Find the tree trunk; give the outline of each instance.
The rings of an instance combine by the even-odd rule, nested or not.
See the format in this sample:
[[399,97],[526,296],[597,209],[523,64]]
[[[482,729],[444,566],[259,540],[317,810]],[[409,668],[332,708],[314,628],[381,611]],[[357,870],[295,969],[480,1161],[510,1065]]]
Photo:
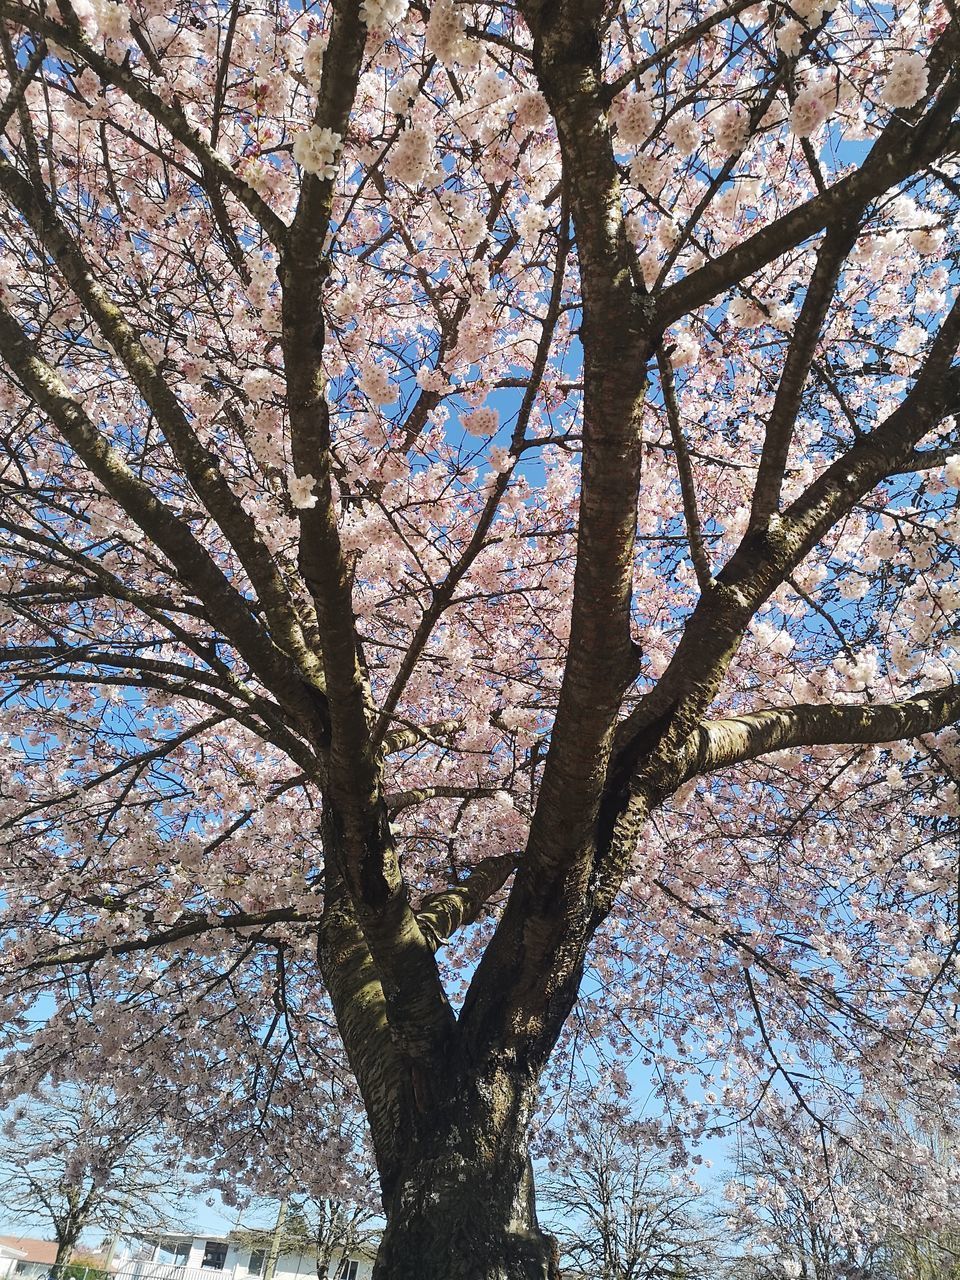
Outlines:
[[71,1226],[70,1230],[58,1237],[57,1250],[52,1268],[58,1275],[60,1268],[70,1263],[80,1232],[79,1228]]
[[430,1102],[425,1106],[422,1086],[414,1092],[421,1100],[404,1150],[383,1186],[387,1222],[374,1270],[374,1280],[556,1280],[559,1274],[555,1241],[540,1229],[536,1214],[534,1185],[526,1138],[532,1088],[518,1086],[502,1069],[484,1080],[472,1079],[451,1090],[430,1088]]
[[[559,1275],[555,1241],[538,1227],[533,1184],[524,1142],[519,1141],[508,1160],[494,1167],[480,1165],[456,1150],[410,1161],[392,1198],[387,1203],[387,1223],[374,1268],[373,1280],[554,1280]],[[451,1145],[458,1148],[465,1135],[462,1129]]]
[[[373,958],[358,913],[340,875],[340,829],[329,805],[324,814],[324,847],[328,866],[318,954],[343,1041],[362,1096],[379,1171],[386,1223],[372,1280],[559,1280],[556,1243],[539,1228],[527,1141],[528,1126],[535,1106],[538,1079],[575,997],[585,943],[582,926],[564,957],[563,979],[552,983],[548,1009],[529,1016],[519,1034],[492,1034],[481,1016],[480,1034],[466,1034],[463,1021],[450,1016],[437,1032],[434,1018],[421,1036],[409,1008],[393,1023],[387,991],[394,992],[407,958],[402,946],[389,955],[386,979]],[[432,1014],[428,991],[422,1003]],[[489,1010],[489,1002],[480,1002],[481,1013]]]

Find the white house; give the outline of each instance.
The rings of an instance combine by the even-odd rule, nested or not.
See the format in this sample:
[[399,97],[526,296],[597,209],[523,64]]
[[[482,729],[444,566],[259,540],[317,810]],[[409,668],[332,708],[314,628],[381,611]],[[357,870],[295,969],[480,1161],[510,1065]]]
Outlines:
[[25,1251],[4,1242],[4,1238],[0,1237],[0,1278],[13,1275],[16,1263],[26,1257]]
[[[232,1236],[169,1232],[162,1235],[143,1236],[131,1241],[125,1257],[118,1261],[114,1280],[253,1280],[264,1275],[267,1251],[264,1247],[253,1248]],[[273,1280],[318,1280],[315,1259],[313,1255],[285,1253],[279,1257]],[[339,1259],[331,1266],[330,1275],[338,1280],[370,1280],[372,1273],[372,1256],[359,1256],[349,1258],[345,1268],[341,1268]]]
[[10,1277],[10,1280],[39,1280],[48,1275],[56,1257],[57,1249],[56,1243],[25,1237],[2,1235],[0,1239],[0,1277]]

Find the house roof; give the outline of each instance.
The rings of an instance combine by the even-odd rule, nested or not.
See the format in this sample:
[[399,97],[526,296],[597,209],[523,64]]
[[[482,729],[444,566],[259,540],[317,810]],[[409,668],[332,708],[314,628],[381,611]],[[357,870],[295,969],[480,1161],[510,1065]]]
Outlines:
[[4,1235],[0,1235],[0,1245],[15,1250],[25,1261],[51,1265],[55,1262],[58,1245],[54,1242],[44,1241],[31,1238]]
[[182,1241],[189,1241],[200,1240],[221,1243],[228,1243],[231,1237],[222,1234],[197,1231],[185,1232],[165,1229],[160,1231],[138,1232],[130,1233],[133,1238],[149,1241],[163,1240]]

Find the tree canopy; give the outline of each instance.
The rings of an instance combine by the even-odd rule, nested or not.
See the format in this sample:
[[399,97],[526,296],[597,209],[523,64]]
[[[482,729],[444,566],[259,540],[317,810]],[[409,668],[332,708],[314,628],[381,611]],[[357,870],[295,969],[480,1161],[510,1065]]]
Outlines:
[[547,1276],[556,1265],[533,1211],[525,1140],[541,1099],[596,1063],[624,1090],[633,1064],[651,1073],[662,1105],[649,1133],[683,1155],[730,1116],[776,1100],[840,1131],[850,1113],[878,1133],[899,1103],[938,1118],[951,1109],[959,1047],[952,994],[959,939],[956,864],[960,481],[957,256],[960,22],[951,1],[527,0],[511,3],[257,0],[1,0],[0,243],[2,666],[3,993],[7,1042],[20,1053],[10,1091],[50,1073],[104,1073],[151,1111],[164,1104],[196,1144],[218,1145],[226,1169],[274,1150],[323,1185],[347,1160],[323,1098],[364,1106],[388,1214],[376,1279]]

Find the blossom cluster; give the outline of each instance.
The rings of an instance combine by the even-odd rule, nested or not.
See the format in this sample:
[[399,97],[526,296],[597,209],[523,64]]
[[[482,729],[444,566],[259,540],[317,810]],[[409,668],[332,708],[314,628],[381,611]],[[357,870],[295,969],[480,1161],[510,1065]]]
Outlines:
[[432,158],[432,139],[427,129],[421,125],[411,125],[402,131],[390,154],[387,164],[387,171],[394,179],[410,187],[416,187],[424,180],[431,166]]
[[889,106],[900,109],[907,109],[916,105],[927,93],[928,83],[928,73],[924,57],[920,53],[903,52],[895,55],[888,74],[880,91],[880,99]]
[[328,128],[313,125],[296,135],[293,145],[293,157],[301,168],[325,181],[331,181],[336,177],[337,167],[336,162],[342,146],[342,136]]

